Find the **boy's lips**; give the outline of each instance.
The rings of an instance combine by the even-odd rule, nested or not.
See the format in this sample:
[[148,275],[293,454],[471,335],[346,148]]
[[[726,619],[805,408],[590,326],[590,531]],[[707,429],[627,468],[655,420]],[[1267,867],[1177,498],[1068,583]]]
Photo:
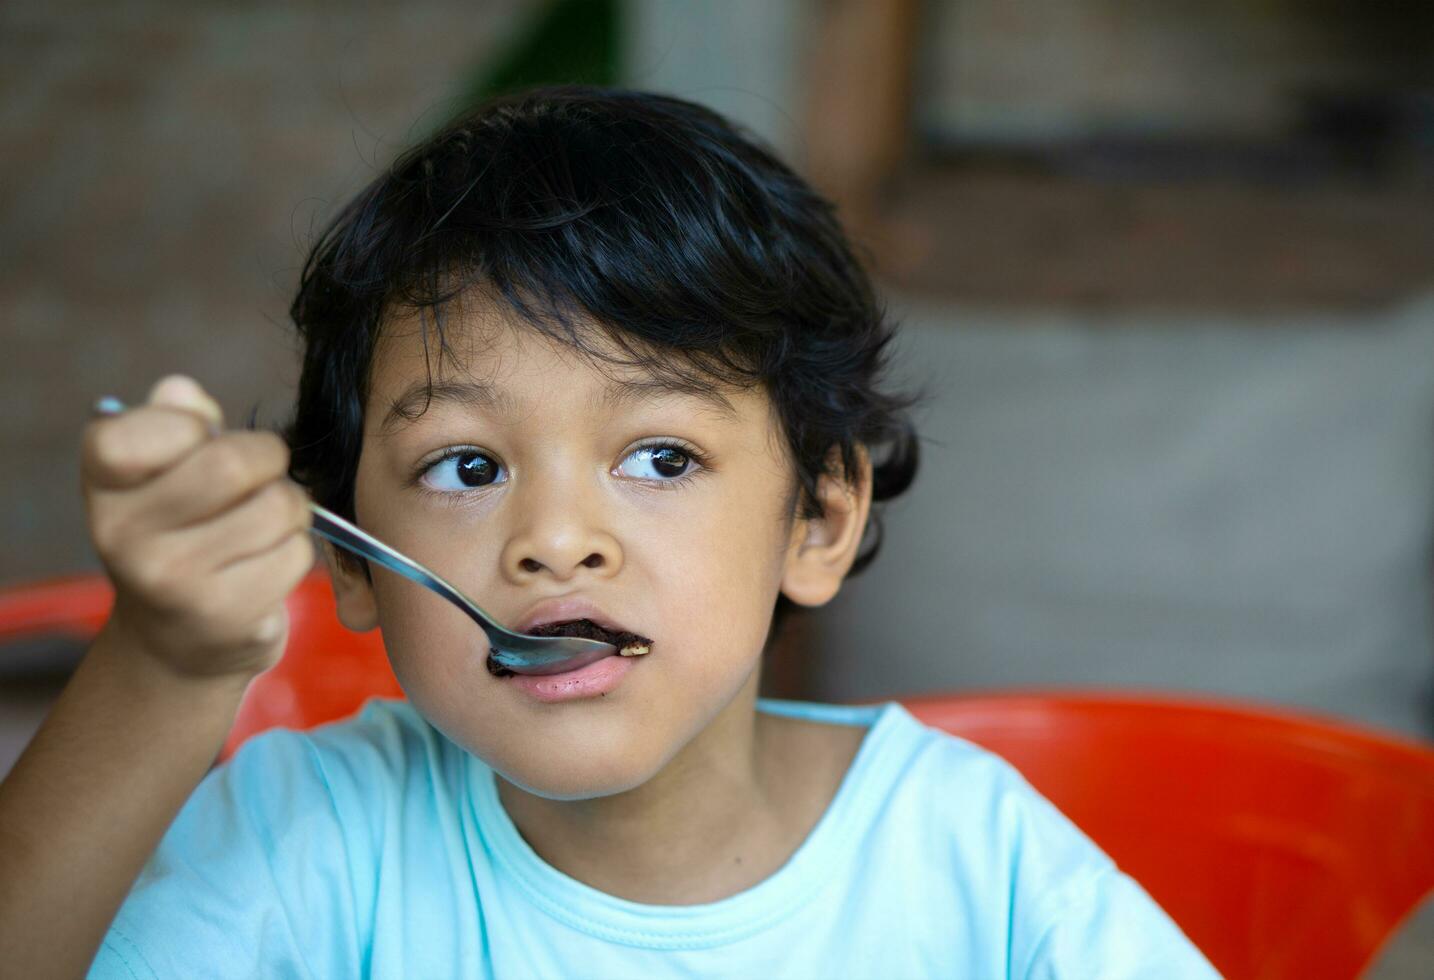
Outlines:
[[628,671],[634,667],[638,658],[609,655],[575,669],[560,673],[543,675],[516,674],[504,681],[538,701],[550,703],[603,697],[618,687]]

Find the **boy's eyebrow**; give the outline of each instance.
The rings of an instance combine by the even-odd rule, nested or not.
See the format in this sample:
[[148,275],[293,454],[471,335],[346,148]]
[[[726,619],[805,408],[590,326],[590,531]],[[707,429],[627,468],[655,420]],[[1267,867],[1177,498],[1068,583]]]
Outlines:
[[[515,407],[514,399],[505,391],[473,381],[415,381],[392,401],[380,425],[381,431],[388,432],[414,421],[434,402],[447,402],[499,413],[512,412]],[[728,420],[737,420],[738,414],[734,406],[719,390],[660,378],[645,378],[640,380],[618,379],[609,381],[600,400],[604,407],[610,408],[663,395],[678,395],[699,399]]]
[[601,400],[604,406],[610,408],[634,401],[640,401],[663,395],[680,395],[701,400],[720,415],[735,422],[739,415],[731,402],[716,387],[707,387],[659,377],[649,377],[640,379],[615,379],[608,382]]
[[436,381],[415,381],[392,401],[380,425],[381,431],[388,432],[413,422],[434,402],[445,402],[499,412],[511,410],[513,403],[507,393],[476,382]]

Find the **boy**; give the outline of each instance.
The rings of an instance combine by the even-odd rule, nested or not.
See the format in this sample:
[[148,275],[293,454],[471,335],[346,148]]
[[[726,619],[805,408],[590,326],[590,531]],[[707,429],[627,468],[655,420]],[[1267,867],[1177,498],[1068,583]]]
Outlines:
[[[218,408],[187,378],[165,379],[143,407],[88,429],[84,462],[92,535],[118,590],[113,616],[0,796],[5,960],[30,977],[91,970],[101,977],[162,976],[1212,976],[1213,970],[1153,902],[998,758],[919,725],[897,705],[861,708],[757,701],[762,648],[782,604],[823,605],[872,554],[860,549],[872,504],[903,492],[915,471],[915,444],[900,400],[880,388],[890,328],[826,204],[783,165],[710,112],[670,97],[562,88],[484,106],[406,155],[340,213],[308,258],[292,313],[307,346],[287,447],[264,433],[224,433]],[[286,471],[320,501],[441,573],[517,630],[635,632],[650,650],[542,677],[491,670],[480,631],[434,594],[339,554],[328,554],[342,621],[357,631],[380,627],[406,702],[371,702],[357,719],[306,733],[266,733],[204,778],[249,679],[276,660],[284,642],[283,599],[313,561],[303,498]]]

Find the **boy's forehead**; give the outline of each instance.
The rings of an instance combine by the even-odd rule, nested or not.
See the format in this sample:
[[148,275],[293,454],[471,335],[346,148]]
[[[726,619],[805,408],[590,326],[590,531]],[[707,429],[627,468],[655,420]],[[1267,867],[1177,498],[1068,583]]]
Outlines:
[[[387,367],[390,373],[419,371],[439,377],[446,373],[468,375],[496,370],[499,362],[529,352],[565,360],[577,352],[544,335],[503,304],[456,296],[440,309],[428,307],[399,309],[385,314],[374,352],[374,370]],[[600,351],[610,344],[597,329],[583,328],[584,341]]]
[[594,410],[673,396],[699,402],[703,409],[735,422],[742,414],[740,404],[760,394],[695,376],[693,371],[659,355],[636,362],[596,325],[580,326],[583,351],[543,333],[502,304],[470,303],[444,311],[441,330],[432,309],[402,311],[386,318],[376,342],[370,372],[370,409],[379,413],[382,429],[393,429],[419,416],[434,402],[458,402],[490,411],[520,411],[523,403],[561,386],[585,388]]

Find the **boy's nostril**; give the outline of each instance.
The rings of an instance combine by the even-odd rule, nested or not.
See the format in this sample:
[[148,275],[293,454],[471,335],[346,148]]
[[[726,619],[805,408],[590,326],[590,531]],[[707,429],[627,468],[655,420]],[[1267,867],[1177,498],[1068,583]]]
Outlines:
[[[530,557],[520,559],[519,566],[523,572],[533,574],[542,571],[546,566],[541,562]],[[584,567],[596,569],[605,566],[605,558],[599,553],[595,552],[588,555],[580,564]]]

